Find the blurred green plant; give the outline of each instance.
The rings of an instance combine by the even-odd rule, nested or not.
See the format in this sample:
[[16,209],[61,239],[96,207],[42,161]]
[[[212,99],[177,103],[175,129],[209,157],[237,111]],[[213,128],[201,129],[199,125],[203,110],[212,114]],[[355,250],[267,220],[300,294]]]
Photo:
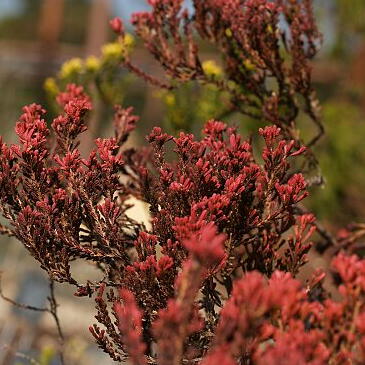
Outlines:
[[[164,122],[165,126],[172,132],[176,132],[182,130],[189,132],[196,132],[200,130],[203,122],[213,118],[218,119],[223,119],[229,112],[227,106],[229,103],[229,97],[228,93],[220,91],[214,84],[200,84],[195,81],[189,81],[171,90],[161,90],[154,94],[163,101],[165,109]],[[207,60],[202,66],[204,70],[210,77],[219,79],[223,72],[221,68],[213,60]]]
[[340,25],[339,30],[344,32],[343,26],[352,31],[359,32],[365,32],[365,0],[337,0],[338,12]]
[[[2,18],[0,22],[0,39],[11,40],[37,40],[38,27],[34,25],[38,24],[40,11],[43,0],[23,0],[19,8],[19,12]],[[84,43],[86,36],[86,29],[88,9],[90,5],[90,1],[86,0],[80,0],[76,1],[72,0],[64,0],[64,13],[68,15],[63,18],[63,25],[60,37],[60,42],[79,44]]]
[[126,34],[124,38],[114,42],[105,44],[102,48],[101,53],[101,57],[90,56],[84,59],[78,58],[73,58],[65,62],[61,67],[56,77],[47,78],[44,83],[44,87],[47,94],[49,103],[57,110],[57,106],[54,100],[59,91],[64,89],[68,83],[76,83],[84,86],[88,92],[95,98],[102,100],[106,105],[122,104],[124,99],[125,93],[134,77],[119,67],[121,60],[133,49],[134,39],[130,34]]
[[50,365],[54,359],[56,355],[56,352],[53,347],[47,346],[42,349],[42,350],[39,357],[39,361],[38,361],[40,365]]
[[312,189],[309,200],[311,208],[315,211],[319,218],[332,220],[343,223],[347,223],[351,220],[356,220],[361,218],[365,204],[365,197],[363,193],[363,187],[365,183],[365,178],[364,171],[357,166],[365,166],[365,151],[363,147],[363,140],[365,133],[365,122],[364,115],[359,107],[347,101],[331,100],[323,105],[323,121],[326,127],[326,136],[316,151],[316,152],[325,182],[324,186],[320,189]]
[[[312,188],[312,198],[309,199],[311,208],[322,218],[335,219],[342,223],[360,215],[363,210],[360,205],[361,200],[357,199],[358,204],[352,203],[352,197],[358,195],[364,182],[359,171],[350,172],[353,177],[349,183],[348,172],[352,161],[365,162],[365,154],[361,147],[361,137],[365,130],[360,109],[355,103],[345,101],[338,103],[339,93],[335,93],[323,103],[323,121],[327,131],[327,136],[320,146],[314,149],[319,161],[325,182],[321,189]],[[191,80],[175,83],[171,79],[172,89],[158,89],[153,95],[163,104],[164,110],[163,123],[170,132],[175,134],[182,130],[195,133],[201,129],[203,122],[214,118],[239,125],[242,132],[249,133],[257,128],[260,122],[233,110],[230,104],[229,90],[223,90],[216,86],[224,77],[224,71],[216,61],[209,59],[202,63],[202,68],[206,76],[213,83],[203,83],[198,80]],[[64,63],[56,77],[47,79],[44,86],[51,102],[61,89],[71,82],[83,85],[94,98],[102,100],[106,105],[123,104],[126,92],[135,80],[135,76],[121,67],[124,60],[130,56],[135,44],[133,36],[127,33],[102,47],[101,57],[91,56],[85,59],[75,58]],[[350,4],[347,0],[338,0],[338,15],[341,23],[345,23],[348,31],[363,30],[364,18],[359,15],[365,7],[365,1],[356,0]],[[313,133],[313,125],[302,121],[306,118],[301,116],[301,137],[308,141]],[[245,85],[238,85],[231,81],[228,87],[240,93],[245,93]],[[255,65],[248,59],[240,66],[248,72],[253,71]],[[230,30],[226,29],[226,36],[230,37]],[[354,136],[353,130],[360,132]]]

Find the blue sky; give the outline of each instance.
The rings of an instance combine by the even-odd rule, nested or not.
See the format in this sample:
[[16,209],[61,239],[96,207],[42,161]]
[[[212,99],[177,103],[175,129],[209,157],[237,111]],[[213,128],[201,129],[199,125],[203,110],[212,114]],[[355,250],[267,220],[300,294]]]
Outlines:
[[[148,5],[146,0],[113,0],[113,4],[114,10],[115,11],[117,15],[121,16],[126,19],[129,19],[131,14],[134,12],[143,11],[143,10],[147,10],[151,7]],[[187,7],[191,9],[192,7],[192,0],[185,0]]]
[[116,13],[121,16],[129,18],[131,13],[140,11],[148,9],[148,5],[146,5],[146,1],[142,0],[113,0],[113,6]]
[[0,17],[3,17],[11,15],[17,13],[22,7],[22,1],[20,0],[0,0]]

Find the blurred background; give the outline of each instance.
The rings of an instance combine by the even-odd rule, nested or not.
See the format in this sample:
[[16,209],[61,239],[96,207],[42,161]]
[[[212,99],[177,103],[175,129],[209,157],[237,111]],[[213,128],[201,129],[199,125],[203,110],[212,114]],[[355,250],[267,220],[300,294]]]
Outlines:
[[[81,80],[77,74],[78,60],[70,68],[61,67],[67,59],[88,59],[90,70],[107,51],[101,51],[103,45],[116,39],[107,25],[110,18],[119,14],[126,22],[132,13],[148,8],[144,0],[0,0],[0,133],[8,143],[15,141],[13,129],[22,107],[33,102],[42,103],[50,112],[49,119],[56,112],[51,98],[53,90],[58,87],[50,77],[70,79],[89,84],[84,72]],[[323,108],[322,113],[326,135],[315,148],[325,181],[322,188],[313,188],[308,205],[329,229],[336,230],[347,223],[365,220],[365,195],[363,191],[365,184],[365,151],[363,145],[365,127],[365,0],[315,0],[316,12],[320,27],[324,35],[323,48],[314,63],[314,81]],[[97,109],[98,118],[91,119],[90,141],[94,135],[106,135],[111,133],[110,104],[117,102],[135,107],[137,114],[141,116],[141,122],[133,143],[142,143],[144,134],[154,125],[166,125],[166,114],[179,125],[184,125],[183,117],[179,114],[178,95],[165,95],[111,64],[110,70],[103,75],[106,86],[103,90],[104,99],[99,102]],[[52,318],[45,313],[21,310],[0,299],[0,364],[26,364],[31,361],[25,357],[35,358],[41,364],[59,364],[55,352],[57,345],[57,336]],[[43,273],[18,242],[0,237],[0,269],[3,273],[2,288],[4,294],[20,302],[45,307],[49,293],[48,283]],[[88,326],[93,323],[94,309],[88,298],[75,300],[72,290],[68,286],[57,285],[56,289],[60,304],[59,312],[64,326],[67,353],[72,354],[67,360],[66,364],[109,364],[109,359],[97,350],[88,331]],[[157,75],[161,72],[140,43],[136,42],[133,58],[144,69]],[[214,99],[214,92],[206,89],[198,109],[190,118],[208,119],[211,113],[218,112],[205,101]],[[78,266],[74,268],[80,280],[91,279],[93,267]],[[207,48],[206,59],[218,57]],[[195,93],[195,88],[187,86],[184,92]],[[258,128],[247,121],[247,130]],[[306,124],[304,120],[301,127],[306,135]]]

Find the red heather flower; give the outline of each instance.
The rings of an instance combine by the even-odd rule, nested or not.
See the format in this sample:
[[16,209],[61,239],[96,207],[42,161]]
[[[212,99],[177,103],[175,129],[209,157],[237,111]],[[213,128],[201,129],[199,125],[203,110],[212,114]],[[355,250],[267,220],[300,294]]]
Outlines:
[[322,344],[323,334],[319,331],[315,331],[305,332],[304,326],[303,326],[296,329],[285,333],[281,333],[274,337],[274,344],[270,345],[268,344],[266,349],[263,354],[258,353],[255,364],[260,365],[282,365],[285,358],[285,363],[289,364],[318,365],[324,365],[328,364],[328,360],[331,352]]
[[55,155],[54,158],[55,162],[59,165],[61,170],[72,172],[78,171],[81,164],[80,157],[80,153],[77,149],[72,152],[67,152],[64,157],[60,157],[59,155]]
[[184,347],[185,342],[189,337],[200,331],[204,328],[204,322],[198,311],[198,307],[195,302],[195,300],[203,280],[202,274],[204,268],[196,262],[189,260],[184,263],[181,273],[175,282],[176,290],[175,298],[168,300],[166,307],[159,311],[157,320],[153,323],[153,334],[157,337],[158,355],[160,364],[165,365],[178,363],[185,352]]
[[264,137],[267,147],[272,147],[275,142],[276,142],[279,135],[280,135],[281,129],[274,125],[269,127],[261,128],[259,130],[260,135],[261,135]]
[[[221,360],[224,364],[235,364],[245,359],[255,364],[282,364],[283,358],[290,364],[307,364],[323,365],[333,361],[336,365],[356,358],[360,360],[362,355],[353,348],[357,337],[361,336],[362,327],[359,322],[363,315],[362,308],[355,316],[355,322],[360,331],[356,336],[341,334],[346,337],[333,336],[338,330],[337,326],[333,329],[334,323],[324,321],[331,306],[344,306],[349,298],[344,296],[342,302],[337,304],[327,299],[324,307],[319,303],[311,302],[300,282],[292,278],[289,273],[275,272],[272,278],[267,282],[261,274],[253,272],[245,275],[241,280],[235,282],[230,298],[225,304],[221,312],[211,349],[207,356],[203,357],[203,364],[214,364]],[[170,333],[168,322],[176,331],[173,337],[165,337],[164,347],[170,344],[174,349],[174,344],[177,339],[178,328],[184,323],[181,310],[174,301],[168,305],[168,311],[161,313],[160,326]],[[338,352],[334,349],[341,337],[346,345]],[[352,305],[364,307],[364,300],[360,303],[358,295]],[[170,363],[175,363],[173,355],[177,353],[166,348],[168,353],[171,354]],[[337,262],[352,260],[343,256],[338,256]],[[343,321],[344,317],[339,316],[336,321]],[[168,321],[163,319],[169,312]],[[161,364],[165,363],[163,352]],[[349,307],[347,313],[351,312]]]
[[110,226],[112,228],[114,224],[117,224],[118,220],[118,219],[122,213],[121,208],[120,206],[119,206],[109,198],[106,198],[104,202],[101,204],[97,206],[97,208],[105,220]]
[[85,94],[82,86],[77,86],[74,84],[69,84],[67,88],[66,92],[60,94],[57,98],[58,104],[64,108],[64,114],[54,119],[52,126],[57,136],[59,145],[66,151],[69,147],[66,145],[62,145],[61,141],[65,141],[67,145],[81,133],[87,129],[83,119],[87,111],[91,110],[92,106],[89,97]]
[[203,227],[200,231],[195,234],[193,234],[190,238],[183,241],[183,244],[188,250],[195,259],[204,266],[209,267],[215,265],[219,265],[225,259],[224,243],[226,239],[226,235],[222,234],[218,234],[217,229],[214,224],[210,223]]
[[146,232],[140,232],[138,237],[136,241],[134,243],[134,247],[135,245],[138,255],[138,256],[141,261],[145,260],[148,256],[157,254],[156,253],[156,248],[158,241],[158,237],[155,235],[150,234]]
[[159,277],[169,270],[169,269],[173,268],[174,263],[172,258],[168,256],[162,256],[157,263],[157,268],[156,273],[158,277]]
[[85,109],[91,109],[91,101],[88,95],[85,94],[83,86],[81,86],[74,84],[68,84],[65,92],[61,92],[57,97],[56,99],[58,103],[61,107],[64,107],[69,104],[71,105],[75,105],[79,102],[84,105],[85,105]]
[[158,146],[162,146],[161,147],[169,140],[173,138],[172,137],[165,133],[163,133],[161,128],[159,127],[154,127],[151,133],[149,134],[147,139],[149,143],[154,143]]
[[23,150],[26,151],[30,149],[37,150],[41,152],[45,150],[47,138],[49,132],[45,120],[41,116],[45,114],[45,110],[39,105],[35,104],[32,104],[23,108],[24,114],[20,118],[15,127],[15,131],[19,138],[19,142],[23,144]]
[[114,122],[113,120],[115,134],[115,138],[118,145],[123,144],[127,139],[130,133],[136,128],[136,124],[139,119],[139,117],[132,114],[134,109],[131,107],[125,109],[118,105],[115,108]]
[[124,28],[123,23],[120,17],[116,17],[109,21],[110,26],[115,33],[119,34],[123,34],[124,32]]
[[360,259],[355,255],[350,256],[346,256],[341,253],[332,261],[333,268],[338,272],[341,277],[343,284],[339,289],[343,292],[349,290],[352,292],[353,286],[357,286],[365,291],[365,282],[362,280],[365,276],[365,261]]
[[117,321],[117,325],[121,334],[124,345],[129,356],[130,363],[134,365],[143,365],[147,364],[144,354],[146,346],[142,341],[142,332],[143,328],[142,323],[142,314],[136,305],[134,297],[130,291],[121,289],[119,293],[120,294],[121,302],[115,302],[113,307]]
[[118,155],[119,147],[114,138],[102,139],[99,138],[94,141],[97,147],[97,151],[100,158],[103,163],[101,164],[101,168],[110,169],[114,171],[123,164],[122,157]]
[[276,183],[275,187],[279,194],[281,199],[284,204],[290,204],[297,203],[304,199],[308,194],[305,190],[307,184],[302,174],[295,174],[289,179],[287,184],[283,185]]

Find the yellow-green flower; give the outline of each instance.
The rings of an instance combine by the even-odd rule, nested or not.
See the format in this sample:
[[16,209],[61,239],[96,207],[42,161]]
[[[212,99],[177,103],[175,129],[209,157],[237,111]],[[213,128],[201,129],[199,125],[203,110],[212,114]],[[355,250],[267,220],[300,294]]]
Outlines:
[[122,58],[128,54],[132,48],[134,44],[134,40],[133,36],[127,33],[119,42],[108,43],[103,46],[102,49],[102,54],[104,59],[107,60],[113,60]]
[[175,95],[174,95],[171,93],[167,93],[165,96],[165,101],[166,105],[171,106],[173,106],[176,102],[176,100]]
[[169,93],[165,90],[161,89],[162,90],[153,90],[153,91],[152,95],[156,98],[162,99]]
[[230,38],[231,38],[233,34],[230,28],[227,28],[225,31],[226,36]]
[[50,365],[56,354],[55,350],[51,347],[47,346],[42,349],[39,359],[39,364],[42,365]]
[[91,72],[95,72],[99,70],[101,66],[101,62],[100,59],[94,56],[90,56],[86,58],[85,63],[86,69]]
[[65,79],[69,77],[74,74],[80,73],[83,69],[83,63],[82,59],[78,58],[72,58],[64,63],[61,67],[61,69],[59,75],[62,79]]
[[123,46],[121,43],[117,42],[112,42],[114,43],[108,43],[102,46],[102,52],[103,58],[107,60],[114,59],[118,59],[122,57],[124,52],[123,50]]
[[252,71],[256,70],[256,66],[250,61],[252,60],[246,59],[243,63],[245,67],[248,71]]
[[223,72],[222,71],[221,67],[218,66],[215,61],[211,60],[206,60],[208,61],[203,62],[202,67],[205,74],[209,76],[221,76]]
[[129,50],[133,47],[135,42],[134,38],[131,34],[127,33],[126,33],[123,39],[122,43],[127,50]]
[[46,79],[44,82],[44,88],[46,92],[50,95],[56,95],[59,93],[59,89],[55,79],[51,77],[47,78]]
[[271,24],[269,24],[268,26],[267,24],[267,29],[268,33],[273,33],[273,28]]
[[231,90],[236,90],[237,88],[237,84],[232,80],[228,80],[227,83],[228,88]]

